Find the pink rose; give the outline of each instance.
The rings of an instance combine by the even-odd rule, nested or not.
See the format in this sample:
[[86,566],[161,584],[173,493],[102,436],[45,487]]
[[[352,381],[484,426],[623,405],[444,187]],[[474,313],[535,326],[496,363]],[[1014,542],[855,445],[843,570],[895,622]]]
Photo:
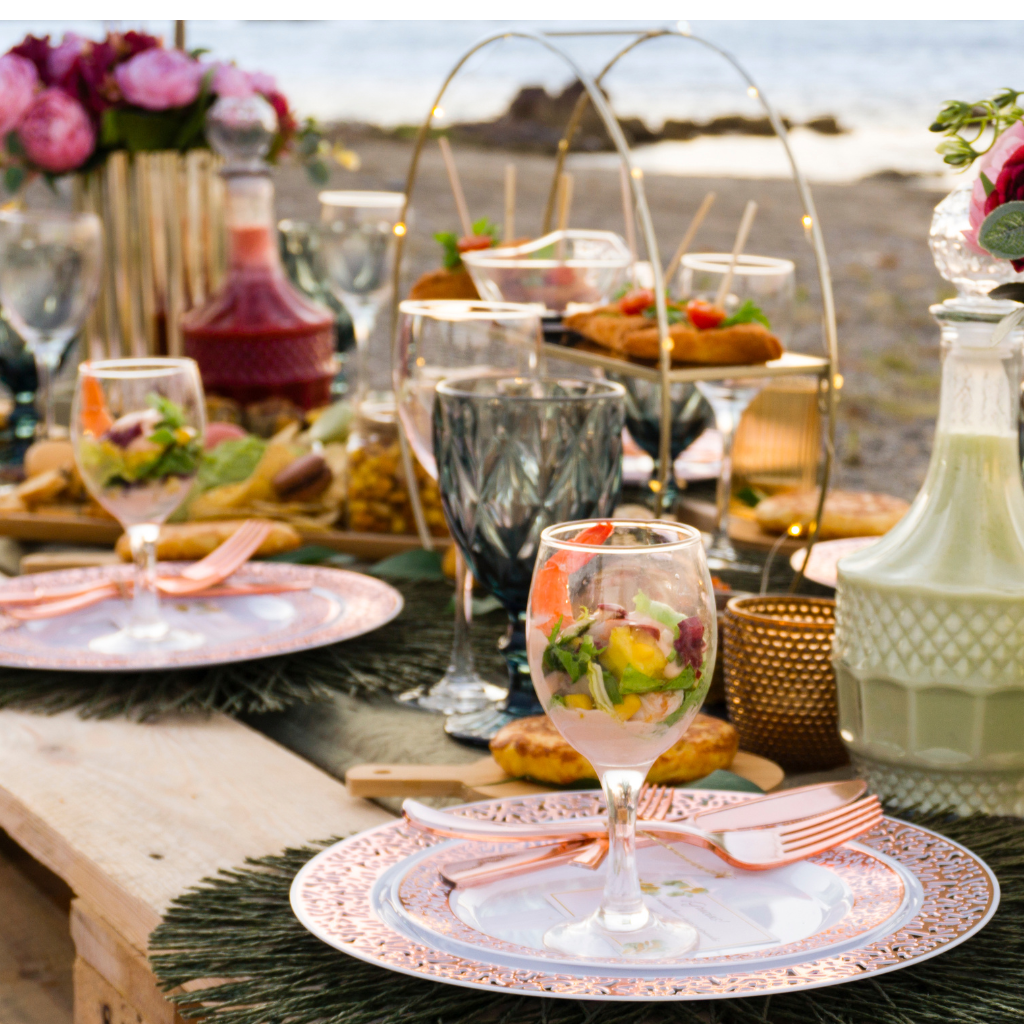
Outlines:
[[47,60],[47,69],[50,81],[54,83],[60,83],[71,69],[77,58],[85,51],[89,44],[87,40],[72,32],[67,32],[58,46],[50,51]]
[[57,174],[79,168],[93,152],[95,145],[95,132],[84,107],[75,99],[59,88],[48,88],[37,95],[18,126],[18,136],[30,161],[42,169]]
[[974,184],[969,208],[970,228],[962,232],[969,248],[978,255],[987,256],[991,255],[978,244],[977,238],[978,230],[987,215],[986,206],[987,197],[981,177],[983,173],[992,185],[996,184],[1006,162],[1024,143],[1024,122],[1017,122],[1000,135],[993,147],[981,160],[979,168],[979,175]]
[[0,140],[16,126],[32,103],[36,89],[40,83],[36,68],[32,61],[16,54],[8,53],[0,58]]
[[249,83],[253,90],[265,96],[276,93],[278,90],[276,80],[272,75],[262,72],[252,72],[248,74]]
[[226,97],[246,98],[254,94],[254,88],[248,74],[233,64],[222,63],[214,65],[215,69],[211,90],[219,96]]
[[149,110],[164,110],[190,105],[198,96],[204,70],[201,64],[180,51],[153,48],[139,54],[115,68],[115,77],[125,99],[131,104]]

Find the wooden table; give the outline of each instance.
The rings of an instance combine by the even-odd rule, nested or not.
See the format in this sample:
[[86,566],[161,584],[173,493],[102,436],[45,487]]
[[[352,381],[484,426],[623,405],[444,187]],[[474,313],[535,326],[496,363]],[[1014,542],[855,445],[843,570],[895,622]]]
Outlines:
[[[0,826],[15,843],[0,849],[0,928],[0,1022],[8,1024],[166,1024],[181,1020],[156,986],[145,956],[148,938],[172,898],[216,870],[316,839],[352,832],[391,820],[383,809],[349,796],[339,781],[250,728],[227,717],[173,718],[146,726],[121,720],[83,721],[71,712],[51,717],[3,710],[0,714]],[[72,1019],[67,979],[59,975],[74,946]],[[70,905],[70,941],[60,907]]]

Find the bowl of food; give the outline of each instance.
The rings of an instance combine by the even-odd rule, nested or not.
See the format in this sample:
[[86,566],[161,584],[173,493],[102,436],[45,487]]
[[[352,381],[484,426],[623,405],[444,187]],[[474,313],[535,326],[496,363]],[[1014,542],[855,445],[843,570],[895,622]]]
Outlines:
[[525,303],[542,303],[548,312],[561,314],[569,303],[598,304],[606,302],[626,281],[633,258],[623,239],[611,232],[592,230],[571,229],[556,231],[521,245],[462,252],[462,260],[483,300]]

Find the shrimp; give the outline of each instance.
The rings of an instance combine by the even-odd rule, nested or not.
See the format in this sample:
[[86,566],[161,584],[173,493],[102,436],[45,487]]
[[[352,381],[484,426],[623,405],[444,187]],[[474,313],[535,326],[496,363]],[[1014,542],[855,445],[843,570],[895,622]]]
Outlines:
[[111,427],[114,421],[108,410],[100,382],[96,378],[84,373],[81,378],[80,399],[80,419],[83,429],[95,437],[100,437]]
[[639,695],[641,706],[639,711],[635,713],[632,720],[655,723],[662,721],[676,710],[682,702],[684,695],[681,691],[657,691]]
[[[585,566],[594,556],[572,551],[559,551],[550,558],[535,575],[531,595],[531,613],[535,624],[546,636],[561,617],[563,627],[573,621],[574,615],[570,594],[569,576]],[[599,546],[613,533],[614,525],[604,520],[589,527],[573,538],[574,543],[586,545]]]

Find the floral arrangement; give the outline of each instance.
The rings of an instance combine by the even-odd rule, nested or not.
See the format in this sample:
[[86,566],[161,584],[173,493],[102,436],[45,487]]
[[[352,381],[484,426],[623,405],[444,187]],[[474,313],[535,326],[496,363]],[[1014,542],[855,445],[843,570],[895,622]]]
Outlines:
[[[969,247],[979,254],[1010,260],[1016,272],[1024,271],[1024,111],[1017,101],[1024,93],[1007,88],[989,99],[974,102],[948,101],[929,129],[947,136],[937,148],[947,164],[965,169],[979,159],[979,176],[974,184],[970,204],[970,228],[962,232]],[[999,297],[1011,297],[1003,285]]]
[[316,181],[325,181],[328,171],[320,155],[326,148],[311,120],[300,126],[271,75],[246,72],[230,63],[203,62],[201,49],[190,53],[165,48],[159,38],[133,31],[110,34],[98,43],[68,32],[58,45],[30,35],[0,58],[0,160],[5,188],[14,193],[35,173],[49,177],[93,169],[112,151],[188,150],[205,146],[205,114],[218,97],[260,94],[270,103],[277,116],[277,131],[270,155],[271,160],[294,147]]

